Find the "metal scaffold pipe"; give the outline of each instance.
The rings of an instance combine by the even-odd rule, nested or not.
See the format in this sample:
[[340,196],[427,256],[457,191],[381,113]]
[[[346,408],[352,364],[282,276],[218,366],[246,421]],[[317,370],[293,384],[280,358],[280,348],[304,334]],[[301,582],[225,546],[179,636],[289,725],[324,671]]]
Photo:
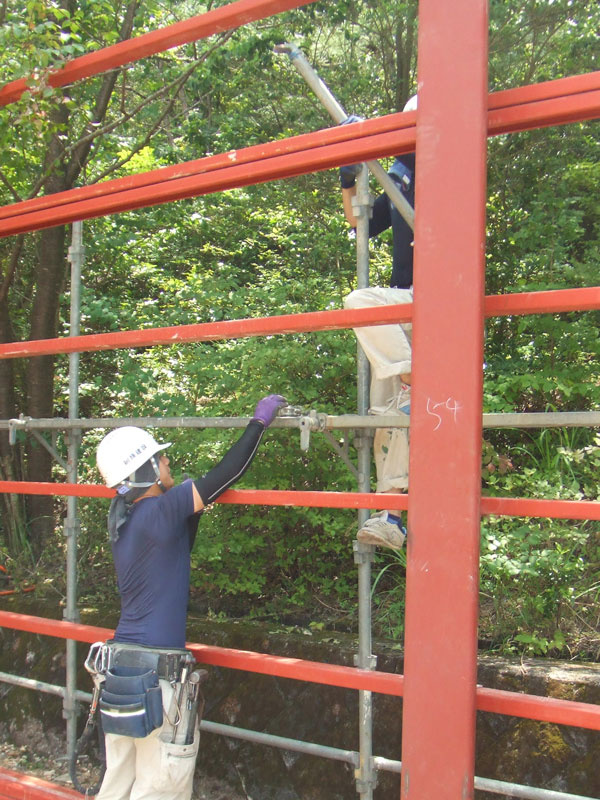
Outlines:
[[[326,85],[315,71],[299,48],[288,43],[279,45],[274,48],[275,52],[287,54],[294,66],[323,105],[334,121],[338,125],[348,118],[348,115]],[[410,227],[414,230],[414,210],[397,186],[377,160],[368,160],[366,163],[370,171],[382,187],[398,211]]]
[[[64,533],[66,541],[66,570],[67,574],[66,605],[64,612],[64,619],[70,622],[79,622],[79,614],[77,606],[78,589],[77,584],[77,554],[80,523],[78,516],[78,497],[67,497],[67,512],[64,521]],[[68,412],[71,425],[68,432],[67,480],[74,484],[78,483],[78,458],[81,435],[81,429],[78,424],[79,408],[79,352],[74,352],[69,355],[69,399]],[[83,243],[83,227],[81,222],[74,222],[72,228],[72,241],[67,255],[71,265],[70,298],[70,337],[78,336],[80,332],[81,274],[85,250]],[[77,735],[77,655],[76,642],[67,639],[66,646],[66,687],[63,704],[63,714],[66,720],[67,734],[67,756],[71,757],[76,747]]]
[[[53,430],[68,431],[74,428],[85,430],[114,428],[132,425],[153,428],[232,429],[243,428],[249,423],[250,417],[146,417],[124,418],[80,418],[75,421],[64,418],[32,418],[23,416],[19,418],[0,420],[0,430],[48,431]],[[482,415],[483,427],[487,429],[514,428],[533,429],[583,427],[600,427],[600,411],[576,411],[570,412],[524,412],[486,413]],[[276,418],[272,424],[272,428],[289,429],[301,428],[308,421],[312,430],[351,430],[385,428],[401,428],[410,426],[410,418],[395,416],[374,416],[366,414],[353,414],[331,415],[315,412],[307,412],[296,417]]]

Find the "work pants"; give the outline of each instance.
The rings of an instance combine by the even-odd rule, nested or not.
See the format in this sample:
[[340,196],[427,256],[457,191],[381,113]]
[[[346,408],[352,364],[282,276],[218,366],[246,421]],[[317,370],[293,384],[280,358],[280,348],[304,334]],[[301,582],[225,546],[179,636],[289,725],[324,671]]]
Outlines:
[[[407,323],[355,328],[354,332],[371,366],[370,403],[369,414],[390,416],[402,414],[399,408],[409,401],[410,389],[402,381],[399,375],[412,372],[412,325]],[[408,487],[409,443],[408,428],[376,428],[373,447],[377,478],[377,492],[405,491]],[[369,287],[353,291],[345,298],[344,307],[350,309],[408,303],[413,301],[413,290],[381,287]]]
[[174,724],[177,720],[177,702],[179,683],[174,689],[168,681],[160,679],[162,693],[164,718],[163,725],[144,738],[138,738],[109,734],[105,736],[107,768],[97,800],[191,800],[194,773],[200,738],[197,721],[193,744],[181,744],[173,743]]

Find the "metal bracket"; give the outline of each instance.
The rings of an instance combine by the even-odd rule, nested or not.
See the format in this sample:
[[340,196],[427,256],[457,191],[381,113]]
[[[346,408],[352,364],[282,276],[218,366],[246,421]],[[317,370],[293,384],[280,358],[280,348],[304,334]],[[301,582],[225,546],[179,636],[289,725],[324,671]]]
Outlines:
[[358,480],[359,475],[358,470],[349,457],[349,442],[345,435],[343,438],[343,442],[341,445],[330,432],[323,429],[322,434],[345,464],[354,477]]
[[24,430],[28,421],[31,420],[31,417],[25,417],[22,413],[19,418],[13,418],[8,420],[9,432],[9,444],[13,446],[16,445],[17,437],[17,430]]
[[372,791],[377,787],[377,774],[374,770],[374,765],[370,768],[374,777],[364,779],[359,777],[362,771],[360,768],[355,771],[355,784],[357,793],[368,797],[372,797]]
[[9,429],[9,444],[15,446],[17,439],[17,431],[22,430],[31,434],[50,454],[66,472],[69,468],[66,460],[60,455],[56,449],[57,431],[51,431],[52,443],[49,443],[44,436],[34,429],[28,429],[28,424],[33,418],[21,414],[19,418],[13,418],[8,421]]
[[[368,190],[365,192],[358,190],[356,195],[352,197],[351,203],[355,216],[358,218],[365,215],[370,219],[372,216],[372,212],[374,201],[372,194]],[[361,182],[357,182],[357,186],[359,186]]]
[[354,563],[358,565],[370,562],[372,561],[375,550],[375,546],[373,545],[363,543],[357,540],[353,540]]
[[375,670],[377,665],[377,656],[372,654],[368,656],[368,665],[366,666],[360,663],[360,659],[358,654],[354,654],[353,659],[354,666],[359,668],[366,669]]
[[81,529],[80,521],[78,517],[73,518],[65,517],[63,524],[63,534],[65,538],[70,538],[68,537],[74,536],[78,537]]

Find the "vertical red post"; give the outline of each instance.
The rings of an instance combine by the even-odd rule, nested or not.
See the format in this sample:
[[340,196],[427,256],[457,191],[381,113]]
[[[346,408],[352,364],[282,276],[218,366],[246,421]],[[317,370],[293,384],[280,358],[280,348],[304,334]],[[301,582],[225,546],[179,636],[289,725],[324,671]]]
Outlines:
[[487,0],[420,0],[419,20],[415,259],[413,330],[413,401],[411,409],[411,435],[405,652],[405,691],[403,709],[402,800],[466,800],[473,797],[480,511],[486,151],[487,65]]

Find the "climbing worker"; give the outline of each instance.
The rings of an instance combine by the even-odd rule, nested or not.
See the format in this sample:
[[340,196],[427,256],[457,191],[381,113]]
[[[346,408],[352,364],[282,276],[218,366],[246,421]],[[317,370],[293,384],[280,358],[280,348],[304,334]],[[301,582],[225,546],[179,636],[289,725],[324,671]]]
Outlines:
[[[407,415],[410,411],[412,338],[412,324],[402,324],[355,328],[354,332],[371,365],[370,413],[377,415]],[[345,299],[345,307],[351,309],[413,302],[413,231],[384,192],[375,199],[369,224],[369,238],[376,236],[391,227],[393,240],[392,270],[389,287],[369,287],[353,291]],[[406,492],[408,485],[409,441],[407,428],[376,429],[374,440],[374,455],[377,477],[377,493]],[[404,543],[406,531],[402,524],[400,509],[387,509],[371,516],[358,532],[357,538],[362,542],[400,550]],[[415,175],[415,154],[410,153],[396,157],[388,173],[399,187],[410,204],[414,209]],[[351,201],[356,194],[356,177],[362,165],[348,165],[340,168],[339,173],[345,216],[351,227],[356,228],[357,221]],[[417,109],[416,94],[404,105],[403,112]],[[359,117],[351,116],[341,124],[358,121]]]
[[104,437],[97,450],[97,464],[107,486],[118,489],[109,509],[108,526],[121,600],[121,614],[113,639],[93,646],[85,666],[92,662],[103,680],[99,704],[106,743],[106,771],[97,800],[190,800],[199,738],[197,715],[199,673],[193,671],[194,657],[185,647],[191,552],[201,512],[244,474],[253,460],[266,427],[270,425],[286,399],[274,393],[260,400],[244,432],[219,463],[200,478],[175,485],[165,451],[170,443],[160,444],[146,430],[129,426],[116,429]]

